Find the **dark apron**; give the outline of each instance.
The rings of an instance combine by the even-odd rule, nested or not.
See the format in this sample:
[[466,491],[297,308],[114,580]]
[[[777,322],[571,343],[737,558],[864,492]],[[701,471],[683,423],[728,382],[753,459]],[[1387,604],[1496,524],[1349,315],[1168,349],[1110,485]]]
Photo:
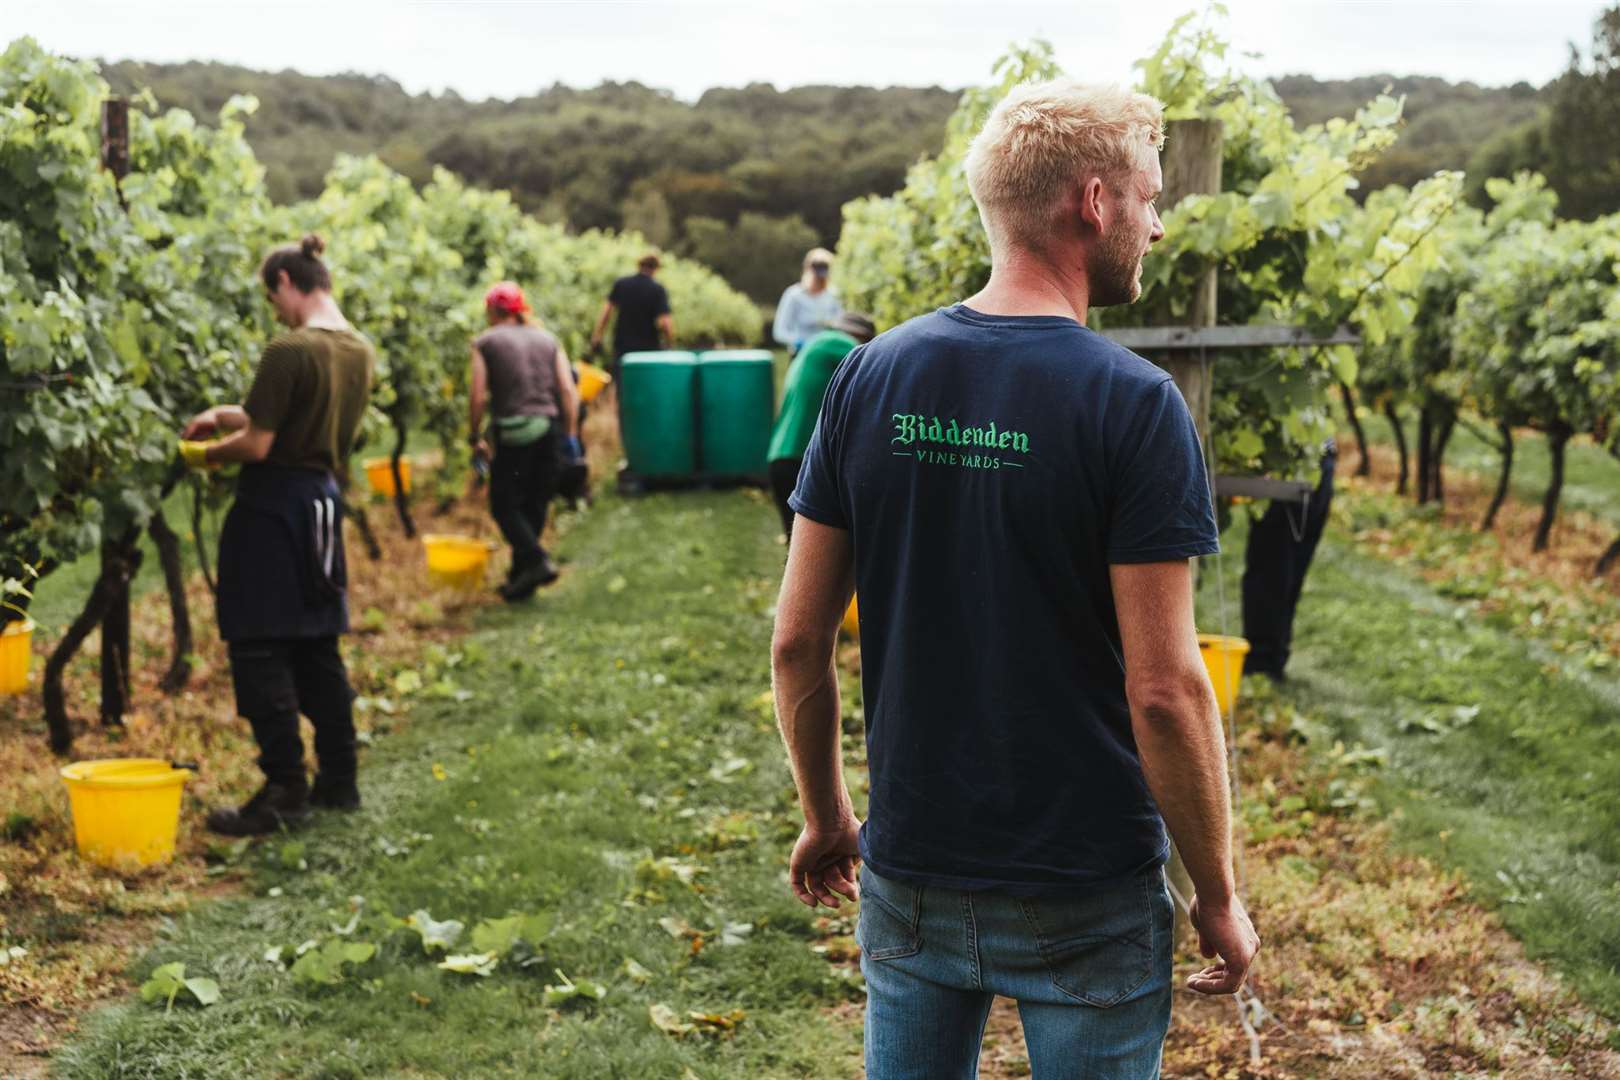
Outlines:
[[259,463],[242,467],[235,496],[220,535],[217,607],[221,637],[227,641],[331,637],[348,631],[346,562],[342,537],[343,499],[334,477],[327,472]]

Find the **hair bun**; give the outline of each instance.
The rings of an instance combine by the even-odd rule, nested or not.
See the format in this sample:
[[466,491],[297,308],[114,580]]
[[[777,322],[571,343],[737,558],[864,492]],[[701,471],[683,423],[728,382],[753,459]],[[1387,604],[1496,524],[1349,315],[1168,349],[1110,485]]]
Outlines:
[[312,258],[317,258],[325,251],[325,242],[318,234],[310,233],[303,238],[300,245],[300,250],[305,257]]

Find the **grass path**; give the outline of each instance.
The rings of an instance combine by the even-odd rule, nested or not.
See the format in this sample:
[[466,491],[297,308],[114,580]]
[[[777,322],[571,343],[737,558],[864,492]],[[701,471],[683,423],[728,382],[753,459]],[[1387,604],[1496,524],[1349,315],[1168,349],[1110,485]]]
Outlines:
[[[219,981],[225,1000],[208,1010],[127,1003],[97,1013],[53,1062],[67,1077],[750,1077],[858,1075],[860,994],[848,976],[849,919],[816,918],[781,887],[782,862],[798,823],[767,696],[769,627],[782,558],[769,508],[755,495],[731,492],[604,500],[562,537],[566,579],[531,606],[484,611],[470,634],[388,677],[415,702],[408,727],[378,743],[365,764],[366,810],[244,854],[248,895],[193,907],[170,922],[136,976],[172,960]],[[1376,553],[1359,534],[1353,495],[1342,502],[1302,608],[1294,679],[1278,692],[1255,682],[1240,718],[1248,772],[1243,825],[1252,895],[1273,942],[1256,988],[1289,1029],[1264,1028],[1265,1065],[1251,1072],[1230,1004],[1178,998],[1166,1076],[1287,1076],[1556,1075],[1620,1076],[1607,1028],[1590,1020],[1469,898],[1483,898],[1537,955],[1570,973],[1589,1003],[1615,1015],[1616,863],[1615,757],[1605,743],[1617,682],[1604,671],[1571,671],[1541,638],[1485,618]],[[444,971],[396,917],[418,912],[467,924],[451,953],[470,951],[478,923],[521,913],[552,921],[529,967],[521,946],[485,977]],[[272,948],[349,941],[378,947],[331,988],[301,986],[264,955]],[[986,1075],[1013,1076],[1027,1068],[1015,1032],[997,1027]],[[606,988],[600,1002],[547,1002],[562,973]],[[1239,556],[1225,560],[1228,617],[1237,629]],[[859,716],[846,683],[846,755],[858,754]],[[1207,573],[1200,612],[1214,626],[1216,574]],[[1241,524],[1224,542],[1241,554]]]
[[[716,493],[601,502],[563,541],[575,567],[534,605],[491,612],[461,648],[457,679],[473,698],[415,710],[411,727],[364,763],[365,811],[321,824],[289,844],[260,846],[254,896],[207,905],[176,921],[140,970],[177,959],[220,982],[225,1001],[207,1010],[178,1007],[167,1018],[136,1002],[102,1012],[57,1060],[58,1074],[76,1077],[411,1076],[696,1077],[848,1074],[859,1037],[826,1010],[851,995],[849,983],[809,947],[818,930],[780,883],[793,795],[766,700],[770,617],[782,559],[765,506],[743,493]],[[380,910],[474,923],[515,913],[548,914],[555,922],[531,968],[508,963],[486,978],[439,970],[411,931],[391,927]],[[352,896],[365,897],[353,938],[378,945],[377,954],[328,991],[300,989],[263,956],[269,947],[330,939],[355,908]],[[606,987],[601,1003],[546,1007],[544,987],[562,985],[556,971]],[[648,1017],[655,1004],[701,1029],[680,1039],[661,1032]]]
[[[1358,519],[1377,496],[1353,489],[1340,498],[1301,602],[1290,679],[1281,694],[1317,741],[1360,745],[1386,763],[1374,788],[1382,816],[1391,816],[1405,845],[1468,874],[1475,895],[1494,908],[1533,958],[1544,959],[1568,975],[1588,1004],[1620,1019],[1620,799],[1620,753],[1614,742],[1620,711],[1620,682],[1609,668],[1594,670],[1510,621],[1481,614],[1477,601],[1444,595],[1413,572],[1374,554],[1359,540]],[[1224,569],[1234,625],[1241,558],[1232,558]],[[1229,551],[1242,552],[1242,522],[1223,540]],[[1202,611],[1214,612],[1213,582],[1206,580]]]

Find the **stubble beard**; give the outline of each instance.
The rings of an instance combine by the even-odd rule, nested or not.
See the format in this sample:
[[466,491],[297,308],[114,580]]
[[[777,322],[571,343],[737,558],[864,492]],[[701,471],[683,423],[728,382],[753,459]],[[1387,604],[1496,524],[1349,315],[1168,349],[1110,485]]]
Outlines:
[[1130,304],[1140,297],[1142,291],[1140,277],[1144,246],[1142,233],[1120,230],[1105,238],[1097,257],[1091,284],[1090,305],[1096,307]]

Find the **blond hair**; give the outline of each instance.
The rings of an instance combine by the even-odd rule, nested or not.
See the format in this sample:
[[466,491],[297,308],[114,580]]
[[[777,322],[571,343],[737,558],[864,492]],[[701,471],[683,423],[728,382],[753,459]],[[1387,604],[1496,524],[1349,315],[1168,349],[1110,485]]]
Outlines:
[[1147,163],[1149,148],[1162,147],[1164,139],[1162,103],[1148,95],[1129,91],[1114,85],[1085,85],[1065,78],[1017,87],[998,104],[970,146],[966,161],[967,180],[992,246],[1004,243],[1035,244],[1049,232],[1053,209],[1069,186],[1099,176],[1115,191],[1129,173]]
[[824,262],[831,266],[834,260],[833,253],[824,248],[816,247],[806,253],[802,263],[801,286],[809,290],[815,279],[811,267],[814,262]]

